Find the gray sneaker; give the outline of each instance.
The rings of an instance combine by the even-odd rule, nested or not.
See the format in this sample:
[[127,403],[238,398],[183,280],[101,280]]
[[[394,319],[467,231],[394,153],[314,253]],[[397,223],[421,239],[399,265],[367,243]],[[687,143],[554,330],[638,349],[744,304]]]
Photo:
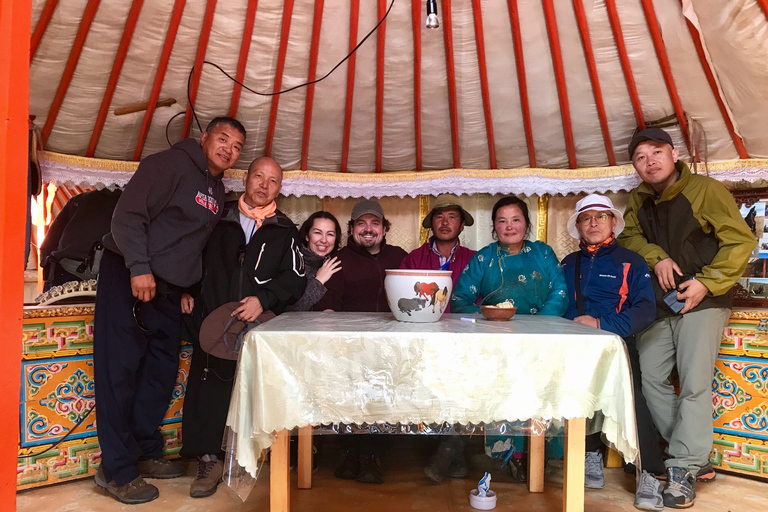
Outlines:
[[688,508],[693,506],[695,497],[695,487],[696,479],[687,468],[677,467],[667,467],[667,484],[663,492],[663,502],[665,506],[672,508]]
[[603,470],[603,457],[602,452],[598,451],[588,451],[585,455],[585,487],[593,489],[602,489],[605,485]]
[[107,482],[102,470],[100,467],[94,479],[96,484],[111,495],[118,501],[127,504],[139,504],[148,502],[156,499],[159,495],[159,491],[155,486],[148,483],[140,476],[128,483],[121,486],[117,485],[114,480]]
[[636,492],[634,504],[635,508],[648,511],[659,511],[663,510],[664,506],[659,480],[645,470],[641,475],[639,484]]

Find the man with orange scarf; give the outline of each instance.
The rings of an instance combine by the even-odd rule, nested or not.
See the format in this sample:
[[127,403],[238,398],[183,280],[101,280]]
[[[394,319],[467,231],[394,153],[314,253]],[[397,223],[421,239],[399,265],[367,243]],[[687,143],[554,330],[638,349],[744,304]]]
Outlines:
[[237,361],[220,358],[202,351],[198,337],[203,320],[216,309],[229,302],[240,302],[231,314],[246,322],[253,322],[265,311],[281,314],[288,305],[300,298],[305,288],[303,261],[299,251],[298,232],[292,221],[276,208],[275,199],[281,190],[282,170],[278,163],[270,157],[260,157],[252,163],[245,178],[245,192],[238,201],[225,204],[222,218],[214,230],[203,254],[204,273],[199,292],[182,298],[187,338],[194,346],[184,406],[182,456],[198,458],[198,471],[190,489],[191,497],[204,497],[214,494],[223,474],[223,458],[222,443]]

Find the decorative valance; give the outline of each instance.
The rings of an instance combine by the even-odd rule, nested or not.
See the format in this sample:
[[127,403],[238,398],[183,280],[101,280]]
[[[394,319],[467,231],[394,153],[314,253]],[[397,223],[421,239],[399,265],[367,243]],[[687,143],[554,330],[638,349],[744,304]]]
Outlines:
[[[414,171],[371,173],[348,173],[309,171],[285,171],[282,193],[286,195],[340,198],[365,197],[417,197],[421,195],[437,195],[442,193],[475,194],[516,194],[528,196],[548,194],[558,194],[629,191],[641,182],[631,166],[616,166],[573,169],[554,169],[532,168],[487,170],[465,169],[451,169],[439,171]],[[44,181],[55,183],[98,187],[123,186],[129,181],[139,162],[134,162],[88,158],[43,151],[38,154]],[[768,159],[751,159],[709,163],[708,167],[709,175],[721,181],[740,182],[755,182],[768,179]],[[224,183],[228,191],[243,192],[244,170],[231,169],[225,173]]]

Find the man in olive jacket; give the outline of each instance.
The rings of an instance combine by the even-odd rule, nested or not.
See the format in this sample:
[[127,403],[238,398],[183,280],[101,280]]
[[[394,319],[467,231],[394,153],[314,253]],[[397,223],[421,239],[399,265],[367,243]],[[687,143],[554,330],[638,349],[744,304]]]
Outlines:
[[[687,165],[679,161],[670,136],[661,129],[652,128],[636,132],[629,145],[629,153],[634,167],[644,182],[632,191],[624,216],[626,225],[618,240],[621,245],[640,254],[652,270],[657,309],[656,321],[645,331],[637,335],[644,393],[656,427],[669,444],[669,458],[666,462],[668,483],[663,493],[665,507],[686,508],[693,504],[696,480],[712,479],[715,475],[708,460],[713,438],[710,392],[714,366],[724,326],[730,315],[732,288],[742,274],[756,242],[727,189],[716,180],[691,173]],[[668,377],[676,363],[680,378],[680,395],[676,395]]]

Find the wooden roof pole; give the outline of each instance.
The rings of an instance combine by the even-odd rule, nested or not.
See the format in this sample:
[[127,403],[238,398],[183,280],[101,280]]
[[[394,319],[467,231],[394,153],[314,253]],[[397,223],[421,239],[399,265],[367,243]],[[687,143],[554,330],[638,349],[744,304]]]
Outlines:
[[[340,168],[340,172],[346,172],[348,160],[351,128],[351,119],[353,104],[353,98],[355,75],[355,66],[356,54],[353,52],[348,61],[346,100],[345,111],[343,134],[342,153]],[[349,47],[349,52],[352,52],[357,44],[357,39],[359,20],[359,4],[360,0],[351,0],[350,11],[350,24]]]
[[421,6],[425,3],[421,0],[412,0],[412,18],[414,49],[414,118],[415,140],[416,170],[421,172],[422,168],[422,143],[421,120],[421,29],[422,25],[421,12]]
[[194,68],[188,93],[189,95],[187,107],[184,118],[184,122],[182,130],[182,138],[189,137],[194,105],[196,101],[196,98],[202,73],[202,69],[215,11],[217,0],[207,0],[206,8],[198,42],[196,57],[194,63]]
[[31,45],[29,57],[29,63],[33,60],[42,38],[46,30],[59,1],[57,0],[46,0],[46,3],[42,10],[41,15],[34,29],[31,39]]
[[565,75],[554,7],[553,0],[542,0],[553,63],[560,106],[563,129],[566,145],[566,149],[570,168],[577,168],[575,149],[569,106]]
[[133,157],[133,161],[138,161],[141,157],[142,152],[161,90],[173,46],[185,5],[186,0],[175,0],[174,6],[165,39],[153,85],[148,102],[148,107],[144,115],[138,138],[137,145]]
[[645,129],[645,123],[639,96],[630,63],[616,6],[615,0],[605,0],[608,14],[622,69],[638,127]]
[[528,94],[521,33],[519,13],[517,4],[517,0],[508,0],[508,7],[512,34],[518,85],[521,103],[521,109],[529,159],[529,165],[532,169],[536,167],[536,161]]
[[[243,37],[238,62],[236,77],[237,81],[242,83],[244,80],[255,20],[258,0],[249,0],[247,8]],[[234,85],[229,114],[230,117],[235,118],[238,110],[242,87],[240,84],[236,83]]]
[[[310,49],[310,56],[307,82],[313,82],[316,78],[316,73],[319,49],[319,42],[324,4],[324,0],[316,0]],[[308,164],[308,150],[311,128],[311,123],[315,84],[311,84],[307,86],[302,144],[301,169],[306,171]]]
[[481,0],[472,0],[476,45],[480,78],[482,101],[483,105],[486,128],[488,149],[490,158],[490,169],[497,169],[497,164],[490,97],[487,68],[485,54],[484,35],[482,17]]
[[[375,118],[375,172],[382,172],[382,167],[383,124],[383,102],[384,88],[385,48],[385,39],[386,19],[379,27],[377,31],[376,83]],[[382,19],[386,12],[386,0],[378,0],[377,13],[378,19]]]
[[614,166],[616,165],[608,123],[598,74],[587,20],[582,0],[573,0],[577,23],[584,51],[591,83],[594,95],[598,115],[609,165]]
[[443,14],[443,19],[442,26],[444,35],[449,101],[449,109],[451,124],[451,133],[453,156],[453,168],[460,168],[460,150],[459,145],[458,122],[457,96],[452,32],[451,0],[441,0],[441,6]]
[[41,135],[43,145],[45,145],[54,125],[68,88],[70,84],[92,22],[100,4],[100,0],[89,0],[82,15],[80,24],[61,79],[50,108]]
[[[278,93],[281,89],[288,43],[294,0],[285,0],[283,14],[277,64],[273,92]],[[272,143],[273,141],[280,95],[276,94],[272,96],[272,100],[268,125],[265,152],[265,156],[271,156]]]
[[143,5],[143,0],[133,0],[124,28],[123,33],[115,58],[108,82],[97,117],[89,144],[86,153],[86,157],[93,157],[97,145],[111,104],[112,99],[127,53],[137,21]]

